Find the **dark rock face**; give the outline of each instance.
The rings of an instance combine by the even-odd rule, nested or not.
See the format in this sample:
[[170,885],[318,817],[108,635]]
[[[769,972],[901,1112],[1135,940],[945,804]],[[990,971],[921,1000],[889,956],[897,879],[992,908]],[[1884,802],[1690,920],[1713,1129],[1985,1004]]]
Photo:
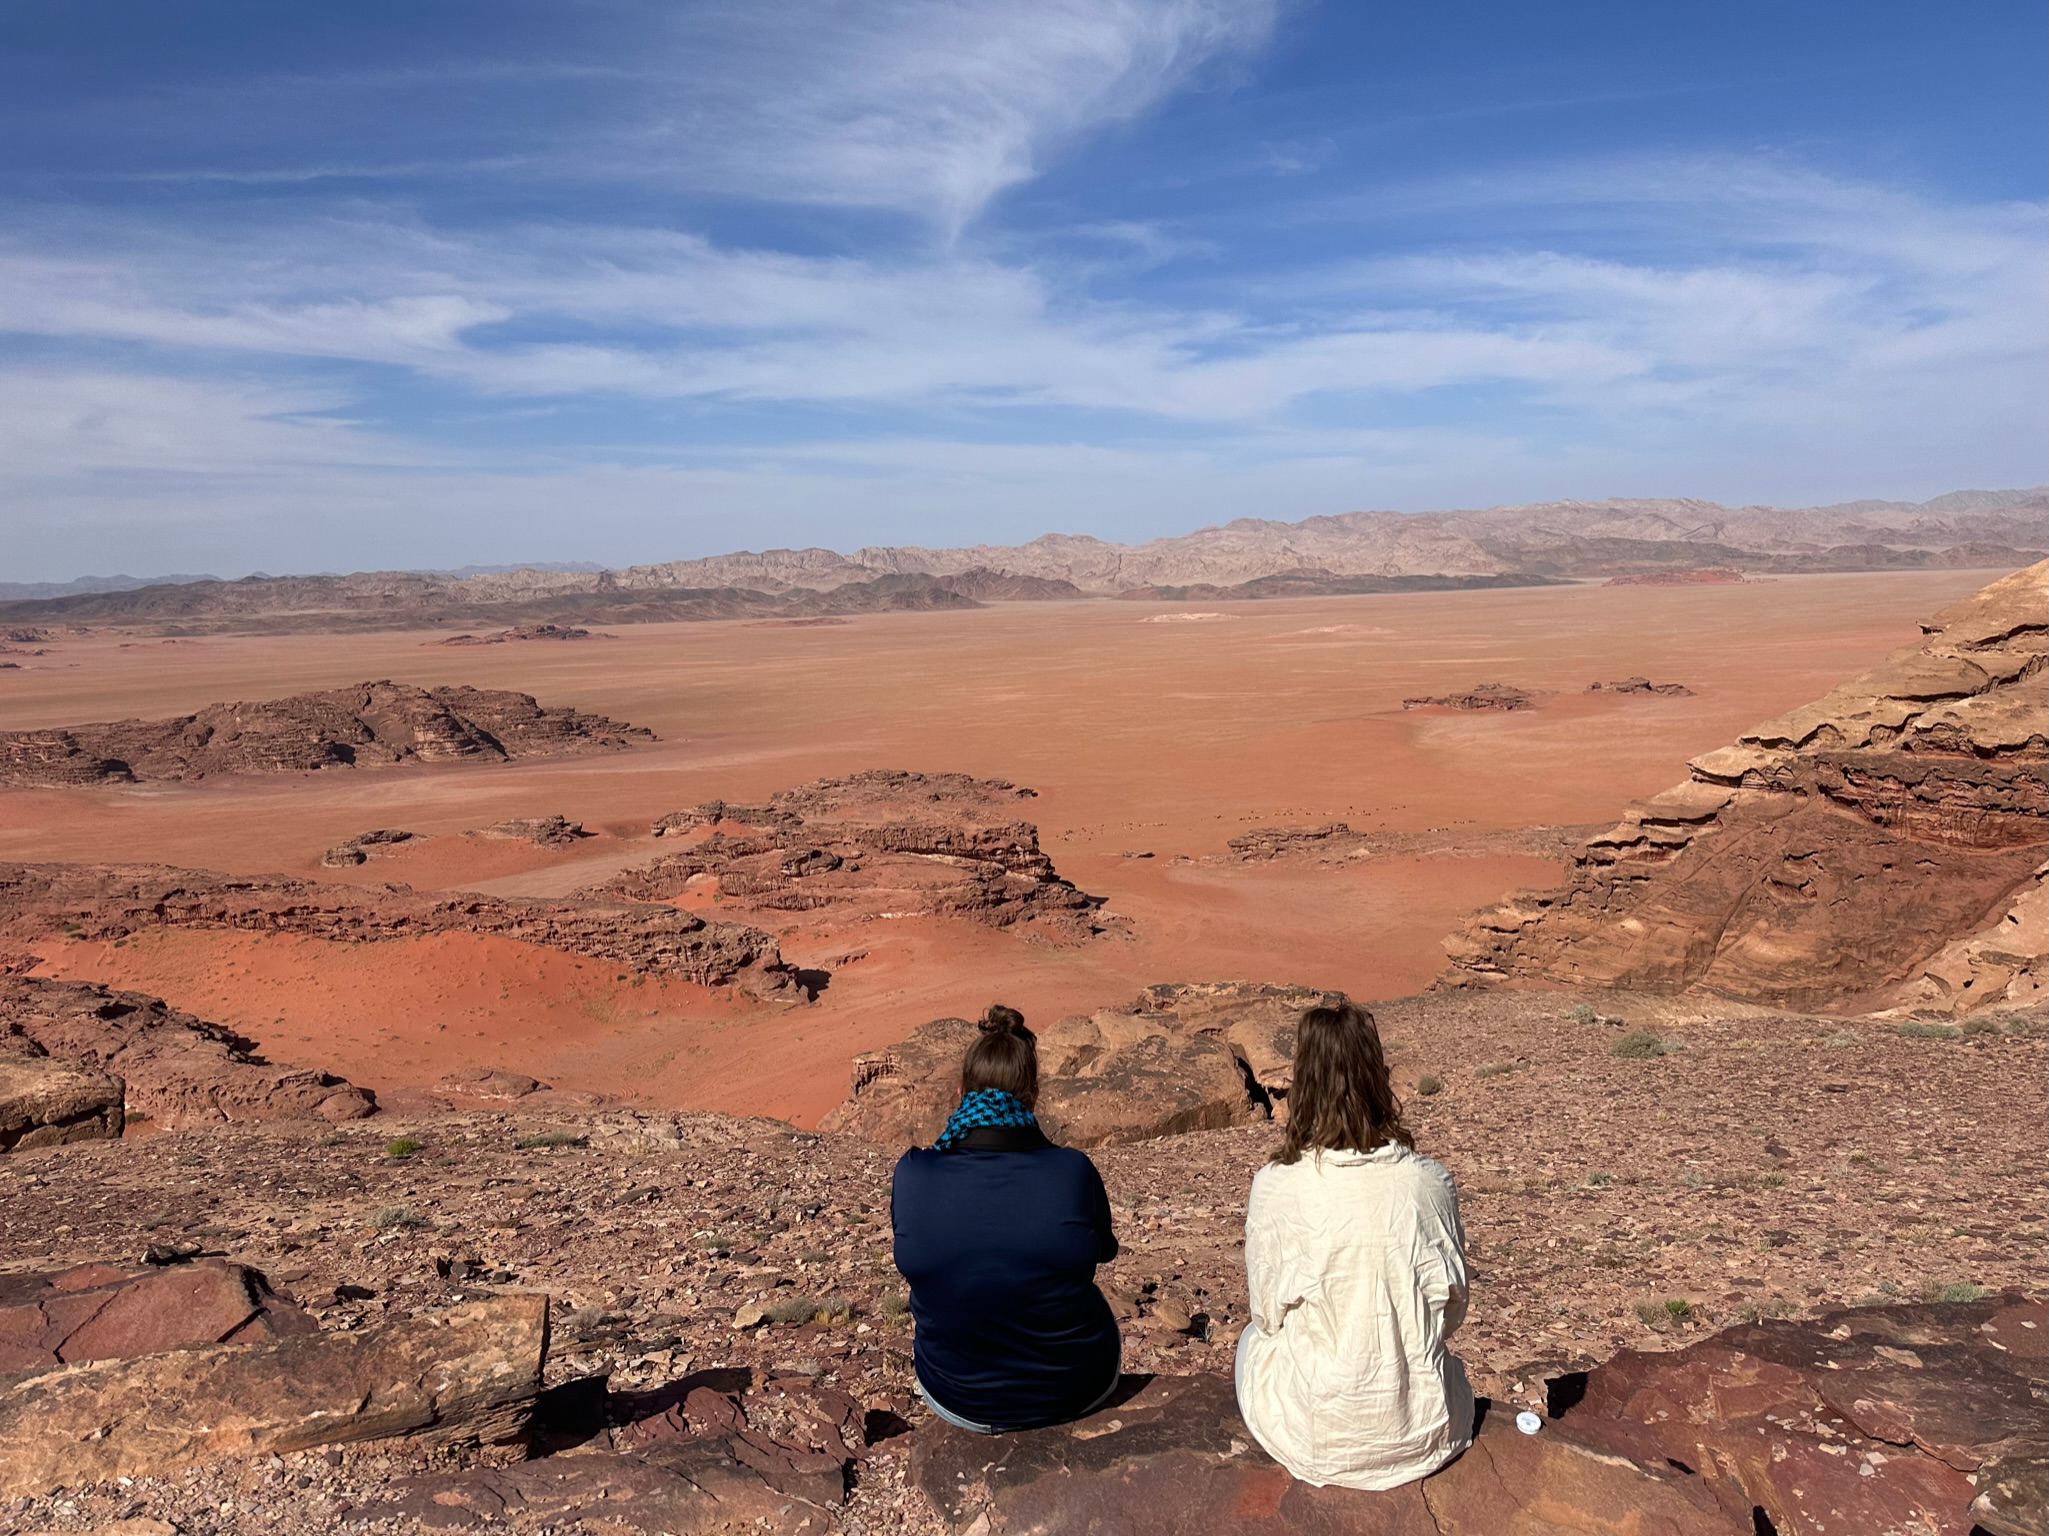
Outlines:
[[770,936],[748,926],[710,922],[673,907],[624,901],[522,901],[461,892],[418,894],[402,886],[373,890],[275,876],[239,877],[157,865],[0,864],[0,938],[25,947],[60,931],[81,939],[114,939],[151,928],[174,927],[291,933],[338,942],[377,942],[443,932],[490,934],[603,959],[635,971],[670,974],[708,986],[734,984],[763,997],[794,994],[795,982]]
[[0,784],[52,785],[204,779],[211,776],[454,761],[508,761],[522,758],[618,750],[654,739],[651,732],[566,708],[546,708],[524,693],[463,687],[424,689],[387,680],[262,702],[213,704],[195,714],[154,721],[129,720],[50,730],[0,733]]
[[978,780],[966,775],[876,770],[777,792],[762,806],[737,806],[717,801],[665,816],[654,824],[654,835],[682,844],[678,851],[581,894],[646,901],[668,900],[697,884],[713,886],[727,906],[776,914],[806,912],[814,922],[861,921],[883,914],[959,916],[1000,928],[1030,922],[1040,933],[1080,940],[1103,930],[1096,912],[1103,902],[1060,877],[1039,846],[1036,825],[1015,818],[1016,806],[1035,793],[1000,780]]
[[[1270,1119],[1274,1100],[1284,1096],[1291,1079],[1295,1026],[1304,1008],[1342,1000],[1342,995],[1307,988],[1226,982],[1155,985],[1126,1007],[1064,1018],[1038,1032],[1041,1077],[1038,1115],[1049,1136],[1070,1146],[1093,1147]],[[964,1019],[932,1020],[898,1044],[856,1057],[849,1099],[826,1117],[821,1127],[895,1145],[931,1143],[959,1098],[960,1061],[978,1030]]]
[[317,1332],[317,1324],[294,1303],[274,1293],[264,1275],[242,1264],[205,1260],[166,1269],[93,1264],[57,1272],[0,1275],[0,1375],[49,1370],[64,1364],[122,1359],[211,1344],[279,1338]]
[[[118,1135],[123,1112],[122,1083],[126,1084],[125,1109],[147,1116],[160,1127],[307,1116],[342,1122],[373,1114],[376,1102],[370,1092],[326,1072],[272,1065],[254,1053],[252,1044],[224,1026],[200,1019],[146,994],[113,990],[98,984],[0,974],[0,1048],[14,1040],[85,1077],[114,1085],[108,1128],[95,1134]],[[8,1067],[25,1059],[17,1054],[0,1054],[0,1085],[5,1083]],[[5,1110],[0,1108],[0,1145],[5,1145]]]
[[912,1477],[954,1532],[1046,1536],[1176,1536],[1197,1531],[1229,1536],[1286,1532],[1322,1536],[1735,1536],[1751,1527],[1731,1524],[1671,1476],[1660,1477],[1552,1436],[1524,1437],[1499,1413],[1487,1413],[1473,1448],[1430,1479],[1373,1494],[1298,1482],[1260,1449],[1239,1417],[1231,1380],[1220,1376],[1127,1378],[1119,1401],[1074,1424],[994,1438],[973,1436],[936,1423],[919,1430],[912,1442]]
[[1691,780],[1629,810],[1620,826],[1586,843],[1563,890],[1522,893],[1482,913],[1447,943],[1453,984],[1527,979],[1672,992],[1693,988],[1750,1001],[1814,1009],[1914,1006],[1964,1013],[1990,1005],[2027,1006],[2043,998],[2049,946],[2041,919],[2042,848],[2049,842],[2049,709],[2041,686],[2049,629],[2049,562],[2006,577],[1926,623],[1927,638],[1874,671],[1694,762]]
[[[24,1036],[0,1031],[0,1152],[121,1136],[125,1113],[124,1085],[119,1076],[51,1060],[40,1045]],[[0,978],[0,989],[8,985],[8,978]]]
[[[539,1387],[547,1339],[547,1301],[541,1296],[514,1295],[463,1304],[441,1313],[348,1333],[295,1332],[283,1337],[202,1344],[54,1369],[8,1381],[0,1390],[0,1494],[22,1495],[118,1477],[152,1476],[211,1461],[403,1435],[507,1445],[524,1437]],[[124,1344],[164,1335],[163,1320],[137,1319]],[[113,1309],[133,1290],[121,1287],[105,1305]]]
[[392,1502],[364,1509],[363,1518],[409,1517],[431,1528],[467,1529],[505,1520],[606,1521],[609,1528],[679,1536],[757,1528],[780,1533],[824,1533],[838,1528],[832,1512],[844,1501],[850,1469],[866,1452],[863,1407],[849,1395],[801,1376],[756,1380],[746,1369],[699,1372],[655,1393],[614,1395],[607,1405],[609,1451],[597,1448],[508,1468],[412,1479],[397,1486]]
[[1733,1520],[1761,1508],[1779,1532],[1935,1531],[1964,1536],[1974,1521],[1995,1532],[2041,1530],[2025,1512],[2043,1506],[2042,1484],[2031,1475],[2049,1451],[2049,1312],[2042,1303],[2008,1296],[1969,1303],[1850,1309],[1799,1322],[1768,1322],[1733,1328],[1673,1354],[1623,1352],[1588,1375],[1583,1399],[1564,1413],[1560,1429],[1583,1443],[1648,1465],[1683,1464]]

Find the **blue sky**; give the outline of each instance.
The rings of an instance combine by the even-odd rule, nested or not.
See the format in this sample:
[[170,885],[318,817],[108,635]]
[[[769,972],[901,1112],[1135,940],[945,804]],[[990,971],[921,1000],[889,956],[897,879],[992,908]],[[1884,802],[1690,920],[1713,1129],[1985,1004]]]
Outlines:
[[646,561],[770,544],[1013,541],[1053,529],[1136,539],[1230,518],[1641,494],[1798,504],[2045,480],[2045,8],[2027,3],[1279,3],[1275,0],[483,0],[103,1],[8,6],[0,22],[0,580],[61,579],[86,572],[313,570],[541,560]]

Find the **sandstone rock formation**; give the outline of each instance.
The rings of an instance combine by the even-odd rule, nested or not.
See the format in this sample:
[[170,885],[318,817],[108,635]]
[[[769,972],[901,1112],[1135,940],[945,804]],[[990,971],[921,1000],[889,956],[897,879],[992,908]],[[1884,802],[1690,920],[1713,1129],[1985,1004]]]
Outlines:
[[571,821],[557,813],[545,816],[513,818],[491,824],[475,835],[492,839],[530,842],[545,849],[571,846],[589,835],[581,823]]
[[1320,824],[1261,827],[1231,838],[1227,845],[1233,857],[1246,862],[1304,859],[1325,863],[1342,863],[1373,857],[1485,857],[1517,856],[1565,859],[1579,849],[1596,826],[1539,824],[1525,827],[1485,829],[1439,828],[1399,832],[1358,830],[1340,821]]
[[[1038,1031],[1041,1079],[1038,1115],[1049,1136],[1065,1144],[1089,1148],[1268,1119],[1291,1083],[1295,1025],[1304,1008],[1342,1000],[1342,994],[1297,987],[1225,982],[1150,986],[1128,1007],[1070,1016]],[[898,1044],[855,1057],[849,1098],[826,1117],[822,1127],[891,1145],[930,1144],[960,1097],[959,1065],[978,1028],[964,1019],[930,1021]]]
[[468,646],[530,641],[572,641],[592,638],[592,631],[584,628],[545,623],[516,626],[490,635],[459,634],[434,643],[446,646]]
[[633,971],[672,975],[707,986],[737,985],[760,997],[794,995],[795,979],[768,934],[735,923],[710,922],[677,908],[619,900],[526,901],[459,892],[420,894],[403,887],[369,889],[276,876],[239,877],[159,865],[0,864],[0,939],[25,948],[59,933],[78,939],[115,939],[159,927],[291,933],[338,942],[379,942],[443,932],[490,934],[602,959]]
[[1642,572],[1613,576],[1604,584],[1611,587],[1626,586],[1686,586],[1742,584],[1746,579],[1740,571],[1717,567]]
[[355,836],[327,850],[322,857],[322,864],[327,867],[351,867],[361,865],[384,850],[415,841],[418,834],[398,829],[375,829]]
[[2049,1308],[2008,1295],[1967,1303],[1845,1309],[1805,1321],[1770,1321],[1731,1329],[1674,1353],[1624,1351],[1585,1377],[1583,1397],[1564,1411],[1561,1429],[1583,1443],[1648,1466],[1684,1467],[1738,1530],[1756,1509],[1780,1532],[1968,1531],[1975,1524],[2002,1536],[2042,1531],[2049,1499]]
[[1534,695],[1528,690],[1512,685],[1495,682],[1483,682],[1463,691],[1441,696],[1420,696],[1404,698],[1401,705],[1405,710],[1426,707],[1437,707],[1468,711],[1489,710],[1514,711],[1534,708]]
[[1500,1411],[1487,1413],[1472,1449],[1430,1478],[1383,1493],[1299,1483],[1261,1450],[1238,1414],[1233,1384],[1222,1376],[1127,1378],[1119,1399],[1078,1423],[987,1440],[935,1423],[913,1436],[912,1477],[957,1536],[973,1531],[991,1536],[1087,1536],[1111,1530],[1123,1536],[1267,1536],[1267,1532],[1341,1536],[1749,1536],[1752,1526],[1732,1524],[1697,1498],[1669,1468],[1653,1471],[1549,1435],[1525,1436]]
[[1626,679],[1604,683],[1599,681],[1591,683],[1587,689],[1589,693],[1605,692],[1628,695],[1657,695],[1677,697],[1693,697],[1693,690],[1680,683],[1653,683],[1645,677],[1635,676]]
[[1690,780],[1628,811],[1621,825],[1585,845],[1566,889],[1520,895],[1482,913],[1448,942],[1454,983],[1530,979],[1674,991],[1695,987],[1732,997],[1820,1010],[1904,1002],[1966,1011],[2039,995],[2045,933],[2027,921],[2049,838],[2049,708],[2042,683],[2049,636],[2049,561],[2010,575],[1925,623],[1926,638],[1874,671],[1694,762]]
[[[62,1069],[75,1082],[76,1106],[69,1117],[22,1136],[21,1145],[120,1133],[125,1081],[125,1110],[148,1118],[159,1127],[311,1116],[337,1122],[361,1118],[375,1112],[373,1094],[329,1073],[270,1064],[254,1052],[253,1044],[227,1028],[166,1005],[161,999],[93,984],[24,976],[0,976],[0,1085],[21,1068]],[[6,1110],[0,1110],[0,1147],[6,1146]],[[66,1124],[81,1127],[78,1136],[64,1131]],[[33,1061],[22,1049],[46,1060]]]
[[585,896],[663,902],[696,887],[715,890],[725,907],[743,912],[804,913],[820,924],[923,915],[960,916],[1001,928],[1028,922],[1041,932],[1081,940],[1103,930],[1096,913],[1103,902],[1060,877],[1038,844],[1037,827],[1014,816],[1017,805],[1035,793],[1001,780],[978,780],[966,775],[876,770],[775,792],[762,806],[739,806],[717,801],[665,816],[653,824],[654,835],[681,845],[678,850],[581,893]]
[[0,732],[0,784],[47,785],[193,780],[219,775],[385,766],[408,762],[493,761],[616,750],[654,739],[652,732],[572,709],[543,707],[525,693],[457,687],[426,689],[387,680],[259,702],[214,704],[192,715],[150,721],[128,720],[45,730]]
[[540,1383],[547,1342],[547,1301],[541,1296],[510,1295],[461,1304],[439,1313],[351,1333],[304,1332],[260,1342],[230,1342],[65,1367],[10,1380],[0,1392],[0,1493],[20,1495],[113,1478],[155,1475],[211,1461],[398,1436],[424,1436],[505,1445],[523,1436]]
[[10,1032],[0,1034],[0,1152],[121,1136],[125,1118],[124,1086],[120,1078],[99,1071],[51,1060],[39,1044]]
[[255,1342],[318,1332],[318,1325],[297,1304],[275,1293],[265,1275],[245,1265],[211,1259],[168,1267],[90,1264],[54,1272],[0,1275],[0,1376],[53,1370],[62,1365],[123,1359],[214,1344]]

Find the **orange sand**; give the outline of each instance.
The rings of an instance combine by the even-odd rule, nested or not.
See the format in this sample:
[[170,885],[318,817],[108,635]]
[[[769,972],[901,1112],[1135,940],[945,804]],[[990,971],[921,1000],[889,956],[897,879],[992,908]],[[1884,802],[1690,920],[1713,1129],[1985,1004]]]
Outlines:
[[[779,630],[740,622],[620,627],[617,640],[446,649],[420,633],[213,639],[122,645],[110,637],[62,637],[31,668],[0,674],[0,729],[159,714],[376,678],[513,688],[654,728],[662,742],[632,753],[520,765],[356,771],[84,791],[0,790],[0,858],[159,861],[225,870],[556,896],[656,852],[646,826],[657,814],[714,797],[744,802],[813,777],[886,766],[1003,776],[1041,791],[1028,809],[1060,870],[1132,922],[1132,934],[1069,948],[955,921],[878,921],[853,932],[780,931],[786,956],[836,973],[817,1005],[765,1010],[679,984],[616,982],[596,964],[502,941],[451,936],[376,947],[180,932],[107,945],[44,944],[48,971],[144,989],[245,1030],[276,1059],[329,1068],[380,1090],[425,1085],[453,1066],[479,1062],[660,1104],[772,1113],[811,1123],[843,1095],[847,1058],[942,1012],[969,1012],[1000,996],[1038,1017],[1121,1000],[1153,980],[1241,977],[1339,986],[1368,999],[1414,992],[1440,969],[1439,940],[1471,909],[1518,885],[1549,883],[1556,868],[1528,858],[1389,858],[1340,869],[1218,861],[1228,837],[1256,825],[1343,819],[1362,829],[1490,828],[1599,821],[1680,779],[1686,759],[1866,668],[1915,636],[1914,620],[1989,579],[1982,572],[1798,577],[1740,587],[1555,589],[1189,605],[1226,616],[1201,623],[1145,623],[1171,606],[1099,602],[865,617],[845,626]],[[1555,690],[1528,713],[1403,713],[1399,699],[1488,681]],[[601,834],[562,851],[449,836],[508,817],[563,813]],[[371,827],[401,827],[437,838],[344,872],[319,868],[322,850]],[[1692,698],[1585,696],[1585,684],[1638,674],[1694,687]]]

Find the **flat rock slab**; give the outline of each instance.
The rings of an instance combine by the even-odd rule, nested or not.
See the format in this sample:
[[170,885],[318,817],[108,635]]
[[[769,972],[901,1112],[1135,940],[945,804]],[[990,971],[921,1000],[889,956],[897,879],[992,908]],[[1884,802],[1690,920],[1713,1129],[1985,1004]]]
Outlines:
[[958,1536],[1101,1536],[1172,1536],[1199,1531],[1214,1536],[1269,1536],[1276,1531],[1314,1536],[1748,1536],[1750,1523],[1734,1524],[1682,1478],[1663,1480],[1622,1459],[1551,1435],[1524,1436],[1500,1413],[1486,1414],[1474,1447],[1439,1473],[1398,1489],[1373,1493],[1301,1483],[1262,1451],[1239,1416],[1232,1381],[1222,1376],[1128,1378],[1111,1405],[1073,1424],[997,1437],[974,1436],[937,1423],[918,1430],[912,1441],[912,1478]]
[[243,1265],[213,1259],[169,1268],[92,1264],[55,1272],[0,1276],[0,1373],[45,1371],[66,1364],[126,1358],[231,1341],[248,1341],[318,1332],[316,1323],[295,1303],[275,1293],[262,1273]]
[[125,1476],[157,1476],[204,1462],[402,1435],[507,1443],[523,1435],[537,1394],[547,1337],[547,1298],[517,1294],[461,1305],[439,1314],[352,1333],[312,1333],[261,1342],[217,1344],[128,1359],[67,1366],[15,1381],[0,1393],[0,1494],[17,1496]]
[[[2042,1491],[2028,1489],[2028,1469],[2049,1453],[2049,1387],[2039,1337],[2049,1332],[2049,1311],[2040,1303],[2009,1296],[1976,1302],[1845,1309],[1803,1321],[1773,1321],[1733,1328],[1680,1351],[1651,1355],[1626,1350],[1587,1376],[1585,1397],[1561,1417],[1562,1434],[1650,1466],[1661,1462],[1693,1468],[1707,1491],[1734,1517],[1761,1508],[1780,1532],[1910,1532],[1965,1536],[1977,1522],[1992,1530],[2027,1530],[2016,1511],[2044,1504]],[[1997,1477],[1971,1476],[1995,1463],[2004,1470]]]

